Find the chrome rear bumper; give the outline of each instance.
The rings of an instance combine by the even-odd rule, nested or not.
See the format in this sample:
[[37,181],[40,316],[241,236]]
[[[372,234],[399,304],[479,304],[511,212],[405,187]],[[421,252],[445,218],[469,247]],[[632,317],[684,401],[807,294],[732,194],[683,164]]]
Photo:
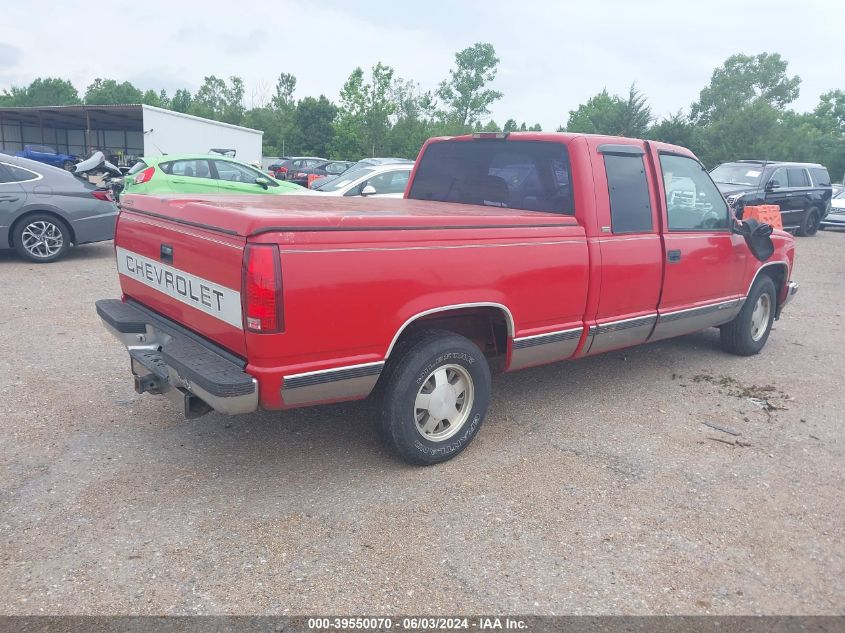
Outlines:
[[253,412],[258,408],[259,392],[257,380],[243,371],[243,362],[224,350],[136,304],[124,303],[118,300],[102,300],[95,303],[97,311],[105,326],[128,349],[136,392],[166,396],[180,406],[186,418],[197,417],[213,409],[231,415]]

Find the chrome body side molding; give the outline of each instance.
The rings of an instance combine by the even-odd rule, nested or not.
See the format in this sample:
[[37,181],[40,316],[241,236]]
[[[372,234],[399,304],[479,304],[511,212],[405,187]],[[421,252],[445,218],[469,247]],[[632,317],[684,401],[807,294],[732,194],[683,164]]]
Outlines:
[[372,363],[345,366],[329,369],[284,376],[281,394],[284,403],[288,405],[298,405],[344,399],[364,398],[372,391],[380,375],[385,363],[381,361]]
[[584,327],[579,327],[543,334],[518,338],[514,338],[512,342],[510,363],[507,369],[516,370],[531,366],[549,363],[569,358],[576,351]]
[[590,326],[589,338],[584,347],[584,354],[596,354],[612,349],[630,346],[645,342],[652,331],[657,318],[656,314],[643,316]]
[[735,318],[742,308],[746,298],[742,297],[702,306],[659,314],[656,326],[652,335],[649,340],[654,341],[681,335],[724,324],[729,322]]

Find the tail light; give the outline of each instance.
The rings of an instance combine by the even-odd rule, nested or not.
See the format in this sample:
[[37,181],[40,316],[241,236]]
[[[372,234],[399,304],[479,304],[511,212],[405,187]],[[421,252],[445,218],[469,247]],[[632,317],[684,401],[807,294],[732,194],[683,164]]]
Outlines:
[[249,331],[259,333],[276,333],[284,331],[282,284],[280,258],[279,250],[277,245],[248,244],[245,249],[243,269],[242,297],[245,327]]
[[114,198],[111,190],[95,190],[91,192],[93,196],[99,200],[109,202],[113,202]]
[[137,184],[143,184],[151,180],[155,172],[155,167],[149,167],[142,171],[135,176],[134,183]]

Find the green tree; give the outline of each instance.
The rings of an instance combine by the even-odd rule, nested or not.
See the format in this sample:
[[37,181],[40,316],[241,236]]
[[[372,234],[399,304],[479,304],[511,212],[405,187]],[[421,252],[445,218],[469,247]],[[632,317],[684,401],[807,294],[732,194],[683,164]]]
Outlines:
[[52,106],[77,105],[81,103],[77,89],[69,81],[59,78],[48,77],[44,78],[37,78],[27,86],[23,87],[12,86],[8,91],[4,90],[0,98],[0,105],[12,107]]
[[281,73],[277,80],[274,94],[271,100],[273,109],[280,112],[292,111],[295,106],[293,95],[295,91],[297,80],[295,76],[289,73]]
[[821,96],[819,105],[814,109],[814,115],[818,120],[818,124],[823,128],[838,132],[840,134],[845,134],[845,91],[838,89],[826,93]]
[[170,108],[175,111],[183,113],[189,112],[193,99],[193,98],[189,90],[185,89],[177,89],[170,103]]
[[502,93],[487,87],[496,77],[499,60],[492,44],[479,42],[455,54],[455,68],[449,70],[449,78],[441,82],[436,94],[443,102],[447,109],[443,113],[445,121],[459,132],[490,114],[489,107],[502,97]]
[[725,161],[747,158],[755,158],[776,160],[779,156],[773,155],[774,146],[772,142],[780,130],[780,112],[767,101],[760,99],[745,107],[727,113],[709,125],[700,129],[701,140],[697,154],[704,164],[711,168]]
[[617,95],[610,95],[606,89],[589,99],[586,104],[581,104],[575,111],[570,111],[565,131],[623,136],[640,138],[646,135],[652,120],[651,110],[644,95],[632,83],[627,98],[623,98]]
[[143,105],[148,105],[158,107],[163,107],[161,99],[159,93],[156,93],[153,89],[149,89],[143,93],[141,101]]
[[321,156],[328,156],[335,132],[332,124],[338,109],[323,94],[318,98],[306,97],[298,102],[293,117],[293,127],[289,153],[310,154]]
[[108,79],[96,78],[94,82],[87,87],[84,98],[85,104],[92,105],[131,104],[142,103],[143,96],[143,92],[127,81],[120,83],[112,79]]
[[394,69],[379,62],[371,70],[370,81],[365,81],[364,71],[359,66],[350,74],[341,91],[337,118],[335,122],[335,134],[332,150],[333,155],[357,158],[385,152],[392,123],[391,118],[398,108],[394,100],[393,85]]
[[684,112],[679,110],[679,111],[662,120],[651,127],[647,134],[647,138],[655,140],[677,145],[691,149],[696,152],[698,140],[697,129],[692,123]]
[[777,110],[781,110],[799,96],[800,77],[787,75],[787,62],[778,54],[761,53],[754,56],[736,54],[729,57],[723,65],[714,70],[709,84],[701,92],[698,100],[691,107],[691,119],[698,124],[708,124],[752,104],[756,100],[761,99]]
[[228,84],[224,79],[211,75],[205,77],[203,83],[193,97],[187,112],[197,116],[240,125],[244,114],[243,98],[244,94],[244,85],[241,77],[231,76]]

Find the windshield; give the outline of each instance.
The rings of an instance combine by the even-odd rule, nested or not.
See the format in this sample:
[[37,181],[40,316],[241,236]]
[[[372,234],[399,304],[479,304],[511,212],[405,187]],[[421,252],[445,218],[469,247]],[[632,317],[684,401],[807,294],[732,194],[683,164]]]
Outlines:
[[833,197],[837,199],[845,199],[845,188],[843,188],[838,191]]
[[314,188],[322,191],[337,191],[374,172],[375,168],[365,168],[363,169],[350,170],[335,178],[319,187]]
[[711,173],[711,177],[716,183],[738,185],[746,185],[757,186],[760,182],[763,171],[761,165],[736,163],[727,163],[716,167]]

